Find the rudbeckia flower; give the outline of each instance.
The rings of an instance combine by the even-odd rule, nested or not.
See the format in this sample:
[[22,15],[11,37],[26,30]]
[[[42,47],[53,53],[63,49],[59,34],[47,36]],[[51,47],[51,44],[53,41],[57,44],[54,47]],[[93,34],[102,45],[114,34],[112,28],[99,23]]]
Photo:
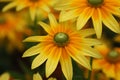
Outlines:
[[97,38],[101,38],[102,30],[102,23],[111,30],[116,33],[120,33],[120,27],[117,21],[114,16],[115,16],[119,17],[120,15],[120,0],[68,0],[70,1],[66,0],[68,1],[64,1],[58,4],[57,4],[55,8],[58,10],[62,10],[60,17],[60,21],[64,21],[72,19],[77,17],[77,28],[78,30],[84,27],[84,26],[88,21],[90,19],[92,20],[93,26],[95,30],[97,37]]
[[120,48],[116,47],[118,48],[112,48],[114,49],[109,48],[108,45],[103,44],[103,45],[98,46],[94,47],[103,55],[103,58],[98,60],[96,59],[93,60],[93,69],[98,70],[102,70],[102,71],[108,78],[112,78],[116,80],[120,80]]
[[49,7],[53,6],[54,4],[57,0],[13,0],[13,1],[9,3],[9,4],[4,7],[2,11],[4,12],[16,6],[16,10],[19,11],[25,8],[29,8],[30,15],[32,20],[34,20],[37,13],[37,12],[44,13],[49,13],[51,11]]
[[0,45],[3,45],[7,47],[6,49],[9,51],[12,51],[16,46],[16,49],[20,49],[19,50],[23,49],[23,45],[21,41],[22,41],[23,37],[23,35],[26,35],[24,34],[29,35],[31,34],[31,30],[26,27],[26,23],[25,23],[23,19],[22,21],[22,17],[18,14],[17,13],[15,14],[11,12],[7,12],[5,13],[0,13]]
[[[37,73],[33,75],[33,80],[43,80],[40,74],[38,73]],[[47,80],[58,80],[55,78],[51,77]]]
[[34,46],[32,47],[26,51],[25,52],[23,55],[23,57],[27,57],[32,56],[38,54],[34,60],[33,59],[32,65],[32,69],[34,69],[38,67],[46,61],[46,68],[45,66],[46,72],[46,77],[49,77],[55,70],[59,62],[60,62],[63,74],[64,74],[67,80],[72,80],[73,73],[72,64],[71,58],[76,61],[76,62],[80,64],[88,69],[92,69],[90,67],[89,60],[85,57],[87,56],[91,56],[96,58],[100,58],[102,56],[98,54],[99,53],[90,46],[93,46],[101,43],[97,39],[85,38],[95,33],[93,29],[88,29],[77,31],[74,26],[71,22],[62,23],[58,23],[54,16],[51,14],[49,14],[50,25],[47,24],[43,22],[39,22],[39,23],[44,29],[48,34],[45,36],[32,36],[25,39],[24,42],[41,42]]

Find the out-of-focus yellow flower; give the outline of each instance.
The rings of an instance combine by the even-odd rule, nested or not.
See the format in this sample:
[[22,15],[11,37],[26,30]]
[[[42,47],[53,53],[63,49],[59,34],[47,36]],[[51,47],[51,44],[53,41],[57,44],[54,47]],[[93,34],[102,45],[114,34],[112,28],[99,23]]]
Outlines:
[[[40,74],[38,73],[37,73],[33,75],[33,80],[43,80]],[[47,80],[58,80],[55,78],[51,77]]]
[[50,25],[46,24],[47,23],[39,22],[39,23],[44,29],[48,34],[49,35],[43,36],[32,36],[25,39],[24,42],[41,42],[37,45],[32,47],[26,51],[23,55],[23,57],[27,57],[32,56],[38,54],[36,58],[33,60],[32,65],[32,69],[36,68],[42,64],[46,61],[46,77],[49,77],[55,70],[60,60],[60,62],[61,66],[63,74],[64,74],[67,80],[72,80],[73,72],[72,64],[71,59],[71,58],[80,64],[88,69],[92,69],[90,67],[89,60],[84,56],[91,56],[96,58],[100,58],[101,56],[97,51],[90,47],[101,43],[98,41],[100,40],[88,38],[87,37],[95,33],[93,29],[88,29],[77,31],[74,26],[71,22],[62,23],[58,23],[55,18],[52,14],[49,15]]
[[10,74],[6,72],[1,75],[0,76],[0,80],[10,80]]
[[116,80],[120,80],[120,48],[116,48],[112,49],[107,46],[108,45],[102,44],[104,45],[94,47],[103,55],[103,59],[99,60],[101,59],[97,60],[98,59],[93,60],[93,69],[100,70],[102,70],[108,78],[114,78]]
[[51,12],[50,8],[49,7],[53,6],[57,0],[13,0],[12,2],[7,5],[3,8],[3,12],[8,10],[8,9],[12,8],[16,6],[16,10],[19,11],[25,8],[29,8],[30,15],[32,20],[34,20],[37,13],[38,12],[42,13],[46,13],[47,11],[47,13]]
[[114,17],[113,15],[118,16],[120,16],[120,0],[68,0],[64,1],[60,4],[59,2],[56,6],[57,11],[58,10],[62,10],[61,14],[60,15],[60,21],[64,21],[72,19],[77,17],[77,28],[78,30],[84,27],[84,26],[88,21],[91,17],[93,24],[94,28],[96,32],[97,37],[100,38],[101,38],[102,30],[102,23],[106,26],[111,30],[114,32],[119,33],[120,33],[120,27],[117,21]]
[[2,46],[2,44],[5,45],[6,43],[8,50],[10,50],[14,48],[22,49],[23,47],[22,41],[23,37],[23,33],[24,34],[28,35],[31,34],[30,28],[29,30],[25,25],[27,24],[22,19],[20,16],[20,15],[10,12],[6,12],[8,13],[1,13],[0,16],[0,42]]

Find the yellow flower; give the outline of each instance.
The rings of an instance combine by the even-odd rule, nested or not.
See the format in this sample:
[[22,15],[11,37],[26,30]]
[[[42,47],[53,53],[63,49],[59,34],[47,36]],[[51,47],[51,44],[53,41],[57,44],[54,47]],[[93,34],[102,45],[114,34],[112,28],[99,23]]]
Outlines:
[[8,9],[12,8],[16,6],[16,10],[19,11],[25,8],[29,8],[30,15],[32,20],[34,20],[37,13],[38,12],[44,13],[42,12],[47,13],[45,12],[49,13],[50,12],[50,8],[48,7],[53,6],[53,4],[57,1],[55,0],[13,0],[13,1],[3,8],[2,12],[3,10],[3,12],[8,10]]
[[[33,80],[43,80],[40,74],[38,73],[37,73],[33,75]],[[58,80],[55,78],[51,77],[47,80]]]
[[0,76],[0,80],[10,80],[10,74],[6,72],[1,75]]
[[102,33],[102,23],[109,28],[109,29],[113,31],[113,32],[120,33],[120,27],[117,21],[114,17],[114,16],[118,16],[119,18],[120,14],[120,0],[71,0],[67,1],[64,1],[56,5],[56,9],[58,10],[62,10],[60,16],[60,21],[64,21],[72,19],[77,17],[77,28],[78,30],[84,27],[84,26],[90,18],[92,20],[93,26],[95,30],[97,37],[100,38]]
[[29,35],[31,33],[30,28],[29,30],[26,26],[25,28],[26,23],[25,23],[23,19],[22,21],[22,17],[18,14],[17,13],[15,14],[11,12],[7,12],[5,13],[0,13],[0,45],[4,45],[5,47],[5,43],[6,44],[7,49],[11,51],[12,51],[13,48],[16,47],[19,49],[23,49],[23,45],[21,41],[22,41],[23,37],[23,34],[25,34]]
[[98,58],[102,57],[99,55],[97,51],[90,47],[96,45],[96,44],[100,44],[100,43],[97,39],[85,38],[95,33],[93,29],[88,29],[77,31],[74,27],[74,25],[70,22],[62,23],[58,23],[55,18],[52,14],[49,15],[50,25],[46,24],[47,23],[39,22],[39,23],[45,30],[48,34],[45,36],[35,36],[29,37],[24,40],[24,42],[41,42],[37,45],[32,47],[26,51],[23,55],[23,57],[27,57],[32,56],[38,54],[36,58],[33,60],[32,65],[32,69],[36,68],[42,64],[46,61],[46,77],[48,77],[53,73],[57,66],[60,60],[60,62],[61,66],[63,74],[64,74],[67,80],[72,80],[73,73],[72,66],[71,58],[83,66],[89,69],[90,69],[90,67],[89,60],[84,56],[90,56]]
[[93,60],[93,69],[98,70],[102,70],[108,78],[114,78],[116,80],[120,80],[120,48],[114,48],[112,49],[107,46],[108,45],[102,44],[104,45],[94,47],[103,55],[103,59],[96,60],[98,59]]

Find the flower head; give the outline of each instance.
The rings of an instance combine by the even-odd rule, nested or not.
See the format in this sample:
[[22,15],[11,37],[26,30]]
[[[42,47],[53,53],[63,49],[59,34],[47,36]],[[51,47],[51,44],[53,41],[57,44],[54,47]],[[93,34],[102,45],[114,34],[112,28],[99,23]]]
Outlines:
[[0,45],[2,45],[6,46],[8,50],[12,51],[13,47],[15,47],[21,50],[22,48],[23,50],[23,44],[21,42],[23,38],[24,33],[25,34],[30,35],[31,33],[30,29],[29,29],[25,26],[26,24],[22,18],[19,14],[15,14],[11,12],[7,12],[5,13],[1,13],[0,16]]
[[19,11],[25,8],[29,8],[30,15],[32,20],[34,20],[37,13],[38,12],[43,13],[41,14],[45,13],[49,13],[51,11],[49,7],[53,6],[53,4],[57,1],[55,0],[13,0],[13,1],[3,8],[3,12],[8,10],[8,9],[12,8],[16,6],[16,10]]
[[39,22],[39,23],[45,30],[48,34],[45,36],[35,36],[29,37],[24,40],[24,42],[41,42],[37,45],[32,47],[26,51],[23,55],[23,57],[27,57],[32,56],[38,54],[36,58],[33,60],[32,65],[32,69],[36,68],[42,64],[46,61],[46,76],[49,77],[55,70],[59,62],[60,62],[63,74],[64,74],[67,80],[72,80],[73,73],[72,69],[72,65],[71,58],[80,64],[88,69],[90,69],[90,67],[89,60],[84,56],[90,56],[94,57],[99,58],[102,56],[98,54],[99,53],[90,46],[93,46],[101,43],[98,40],[89,38],[85,38],[95,33],[93,29],[88,29],[77,31],[74,27],[74,25],[70,22],[62,23],[58,23],[55,18],[52,14],[49,15],[50,25],[46,24],[47,23]]
[[65,2],[60,4],[60,3],[56,5],[56,9],[61,10],[62,10],[61,14],[60,15],[60,21],[64,21],[72,19],[77,17],[77,28],[78,30],[84,27],[84,25],[89,21],[87,20],[92,19],[93,26],[95,30],[97,37],[100,38],[102,33],[102,23],[106,26],[111,30],[114,32],[119,33],[120,33],[120,27],[117,21],[114,16],[118,16],[119,18],[120,14],[120,0],[70,0]]
[[108,45],[102,44],[104,45],[94,47],[103,55],[103,59],[98,60],[96,59],[93,60],[93,69],[98,70],[102,70],[105,75],[109,78],[112,78],[116,80],[120,80],[120,75],[119,77],[120,73],[120,48],[116,48],[118,47],[112,49],[107,46]]

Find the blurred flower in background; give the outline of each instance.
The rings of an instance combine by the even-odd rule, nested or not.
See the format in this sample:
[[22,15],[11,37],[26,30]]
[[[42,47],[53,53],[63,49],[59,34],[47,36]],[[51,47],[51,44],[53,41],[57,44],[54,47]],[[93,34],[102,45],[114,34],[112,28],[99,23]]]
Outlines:
[[95,48],[103,55],[103,59],[97,60],[99,59],[94,59],[93,62],[93,69],[97,70],[101,70],[103,72],[101,73],[108,77],[108,79],[113,78],[111,79],[120,80],[120,47],[113,47],[104,43],[103,45],[96,46]]
[[6,46],[8,51],[13,51],[11,50],[15,48],[21,50],[23,49],[22,39],[23,41],[24,35],[30,35],[31,33],[30,29],[28,28],[27,27],[25,22],[20,15],[21,14],[17,14],[16,12],[16,14],[12,12],[8,12],[4,13],[0,13],[0,45],[2,46]]
[[55,9],[60,10],[61,10],[60,19],[60,21],[65,21],[70,20],[77,17],[77,28],[78,30],[84,27],[84,26],[88,21],[88,20],[92,19],[93,26],[96,32],[97,38],[101,38],[102,30],[102,23],[106,26],[111,30],[114,32],[119,33],[120,33],[120,29],[119,25],[117,21],[113,15],[118,16],[119,18],[120,14],[120,0],[64,0],[66,1],[61,2],[63,1],[58,2],[58,3],[55,8]]
[[49,15],[47,14],[50,12],[51,12],[50,6],[52,9],[52,6],[58,1],[56,0],[10,0],[13,2],[11,2],[7,5],[4,7],[2,11],[4,12],[14,7],[16,7],[16,10],[19,11],[25,8],[29,8],[29,11],[31,19],[33,20],[36,18],[34,17],[38,15],[35,14],[39,13],[37,14],[43,16]]

